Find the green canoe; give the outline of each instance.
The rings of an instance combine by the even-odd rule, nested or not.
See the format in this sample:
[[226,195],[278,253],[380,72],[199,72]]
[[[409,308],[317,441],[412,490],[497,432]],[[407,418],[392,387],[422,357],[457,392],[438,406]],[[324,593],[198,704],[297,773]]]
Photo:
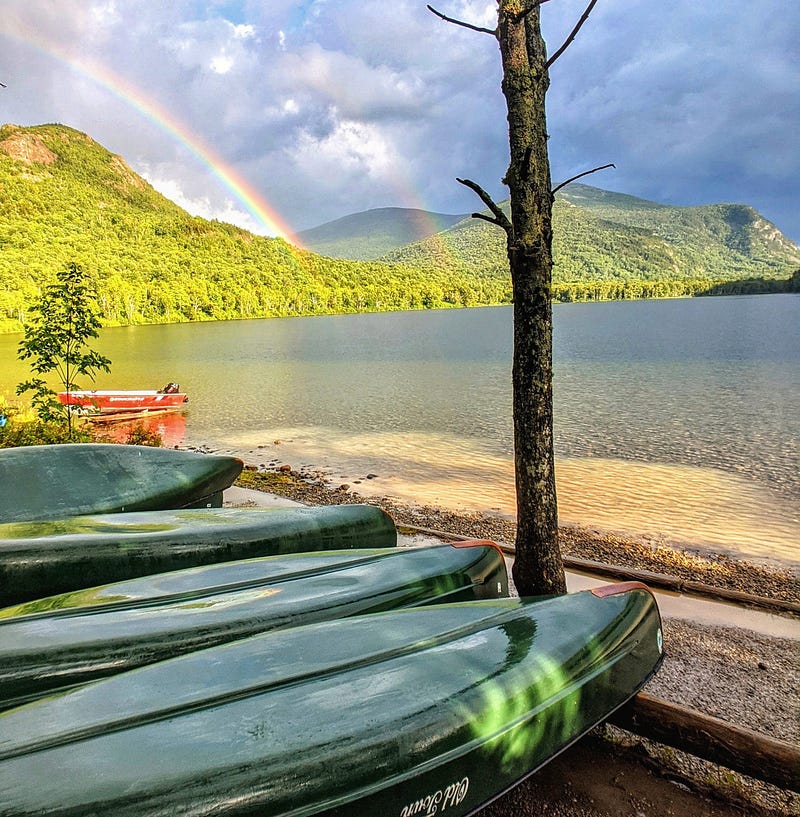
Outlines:
[[40,696],[49,691],[270,630],[290,626],[427,603],[508,596],[507,574],[503,555],[492,543],[472,542],[465,545],[310,553],[235,562],[158,575],[73,593],[0,610],[0,710]]
[[0,449],[0,522],[56,519],[77,515],[191,507],[219,507],[222,503],[222,491],[231,485],[243,468],[242,461],[234,457],[207,455],[154,447],[107,444],[64,444]]
[[236,509],[222,508],[140,512],[76,517],[49,521],[0,524],[0,605],[8,605],[131,578],[214,563],[302,551],[395,546],[397,539],[395,524],[387,514],[373,505],[349,505],[320,507]]
[[197,652],[92,683],[0,714],[0,815],[100,815],[117,817],[269,815],[273,817],[372,815],[461,817],[474,811],[543,764],[634,695],[658,667],[661,659],[661,631],[657,606],[644,585],[619,585],[599,596],[589,591],[548,599],[476,601],[375,614],[281,630]]

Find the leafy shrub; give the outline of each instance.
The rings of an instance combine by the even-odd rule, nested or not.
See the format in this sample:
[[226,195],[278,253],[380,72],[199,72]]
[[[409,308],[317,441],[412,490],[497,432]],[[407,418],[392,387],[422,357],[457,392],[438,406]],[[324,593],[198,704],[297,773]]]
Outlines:
[[64,423],[34,419],[21,420],[7,414],[7,423],[0,428],[0,448],[52,444],[93,442],[95,439],[91,429],[83,427],[70,430]]

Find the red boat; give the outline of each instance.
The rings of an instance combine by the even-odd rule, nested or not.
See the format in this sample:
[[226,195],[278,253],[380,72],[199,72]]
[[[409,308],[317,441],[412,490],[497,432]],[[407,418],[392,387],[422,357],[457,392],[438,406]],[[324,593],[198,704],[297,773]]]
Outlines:
[[188,396],[182,392],[177,383],[170,383],[161,390],[106,390],[62,392],[57,395],[59,400],[63,405],[72,407],[77,412],[87,414],[111,415],[122,413],[159,411],[179,411],[188,400]]

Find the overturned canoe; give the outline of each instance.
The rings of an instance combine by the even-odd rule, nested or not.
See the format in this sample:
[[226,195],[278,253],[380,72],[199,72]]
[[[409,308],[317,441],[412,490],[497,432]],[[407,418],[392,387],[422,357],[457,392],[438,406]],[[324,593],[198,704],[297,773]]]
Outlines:
[[57,520],[0,524],[0,604],[7,605],[136,577],[221,562],[303,551],[395,546],[397,539],[394,521],[381,509],[366,504],[318,507],[237,509],[223,508],[174,510],[80,516]]
[[388,612],[286,629],[197,652],[105,679],[0,714],[0,815],[102,814],[106,817],[171,815],[310,815],[468,815],[543,764],[635,694],[657,668],[661,659],[660,619],[654,599],[643,585],[622,585],[597,595],[589,591],[549,599],[480,601]]
[[202,454],[153,447],[109,444],[64,444],[0,449],[0,522],[58,519],[77,515],[191,507],[219,507],[222,503],[222,491],[231,485],[243,468],[242,460],[234,457]]
[[235,562],[137,579],[0,610],[0,709],[41,696],[50,691],[215,645],[278,628],[427,603],[507,596],[508,584],[504,556],[491,542],[470,542],[462,545],[311,553]]

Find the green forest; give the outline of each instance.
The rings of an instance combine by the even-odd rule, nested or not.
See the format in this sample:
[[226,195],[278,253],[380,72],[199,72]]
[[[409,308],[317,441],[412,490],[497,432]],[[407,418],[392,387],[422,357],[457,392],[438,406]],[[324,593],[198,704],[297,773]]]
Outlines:
[[479,280],[467,274],[452,274],[450,270],[424,271],[404,264],[335,260],[296,248],[279,239],[263,238],[228,224],[193,217],[158,193],[114,155],[83,134],[63,126],[50,125],[27,128],[3,126],[0,135],[0,331],[20,331],[27,306],[66,263],[77,263],[90,275],[98,291],[103,323],[113,325],[427,308],[509,302],[509,285],[503,280]]
[[[554,296],[560,300],[580,300],[602,298],[674,297],[707,291],[718,284],[752,278],[787,279],[800,265],[800,249],[750,207],[739,205],[712,205],[701,207],[670,207],[574,183],[556,198],[554,206]],[[384,255],[381,260],[497,278],[507,275],[504,232],[482,220],[467,219],[447,230]]]
[[[392,250],[378,259],[358,261],[328,257],[295,247],[280,239],[259,237],[234,226],[192,216],[157,192],[122,160],[77,130],[58,125],[26,127],[0,126],[0,331],[20,331],[29,306],[67,263],[79,264],[93,280],[104,325],[193,321],[501,304],[510,303],[511,290],[501,231],[477,220],[465,220],[419,242]],[[618,200],[598,203],[596,194],[591,202],[575,203],[566,195],[556,201],[554,297],[559,300],[659,297],[702,293],[739,279],[787,279],[800,264],[799,249],[750,209],[719,204],[720,212],[699,214],[691,236],[682,222],[672,225],[675,236],[663,236],[664,218],[641,225],[642,213],[655,218],[642,204],[622,208],[631,224],[623,224]],[[595,189],[574,184],[578,194]],[[700,210],[705,208],[664,208],[668,211]],[[707,239],[715,231],[721,235],[715,244]]]

